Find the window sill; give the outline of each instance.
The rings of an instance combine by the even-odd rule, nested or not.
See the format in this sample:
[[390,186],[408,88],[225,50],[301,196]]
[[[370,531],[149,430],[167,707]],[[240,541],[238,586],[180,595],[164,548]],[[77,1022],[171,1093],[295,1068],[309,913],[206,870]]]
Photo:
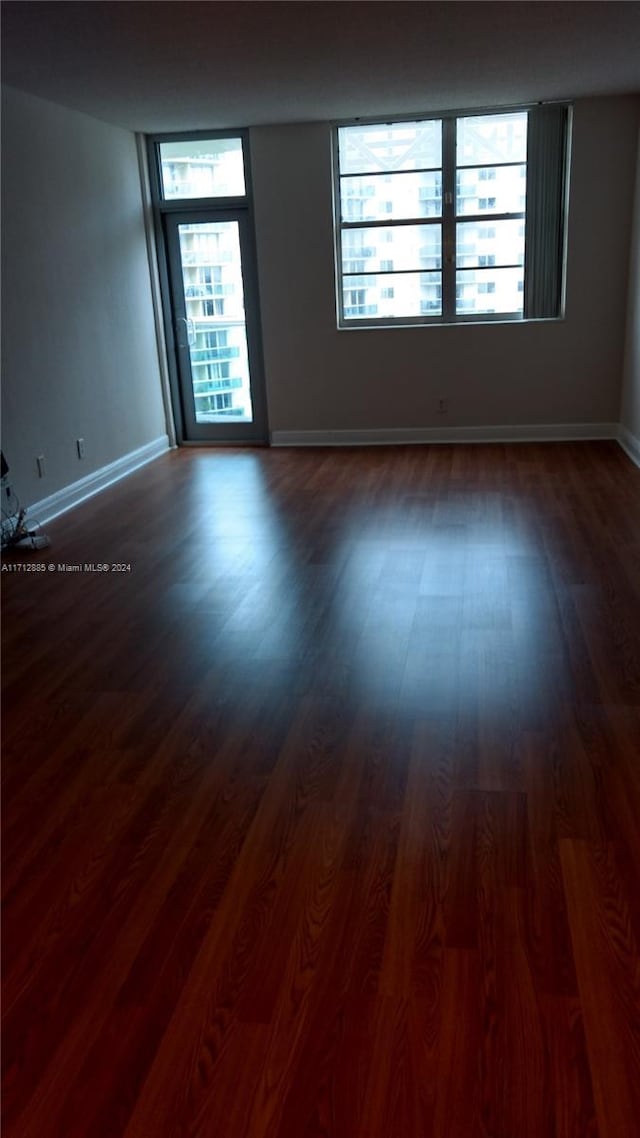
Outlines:
[[506,316],[495,319],[462,319],[454,321],[428,320],[417,320],[404,323],[400,321],[391,323],[380,322],[376,323],[355,323],[337,325],[337,332],[407,330],[420,328],[489,327],[512,325],[531,325],[547,323],[562,323],[566,321],[566,313],[559,316],[535,318],[511,317]]

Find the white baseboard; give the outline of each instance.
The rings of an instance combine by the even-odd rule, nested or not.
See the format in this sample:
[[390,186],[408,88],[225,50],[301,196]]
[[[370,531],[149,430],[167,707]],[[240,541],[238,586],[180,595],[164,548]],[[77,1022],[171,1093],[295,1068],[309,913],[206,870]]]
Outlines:
[[620,424],[618,432],[618,442],[632,461],[640,468],[640,440],[631,432],[624,425]]
[[271,435],[271,445],[276,446],[336,446],[469,443],[590,440],[599,439],[617,439],[619,435],[618,423],[593,423],[583,424],[563,423],[557,424],[509,425],[430,428],[390,428],[355,430],[324,430],[274,431]]
[[[634,463],[640,467],[640,440],[623,426],[612,423],[546,424],[539,425],[442,428],[388,428],[357,430],[273,431],[271,437],[272,446],[312,447],[456,443],[474,443],[616,439]],[[28,507],[27,519],[44,524],[98,493],[169,450],[169,437],[164,435]]]
[[163,435],[79,480],[28,507],[27,522],[34,521],[44,524],[98,493],[169,450],[169,440],[167,435]]

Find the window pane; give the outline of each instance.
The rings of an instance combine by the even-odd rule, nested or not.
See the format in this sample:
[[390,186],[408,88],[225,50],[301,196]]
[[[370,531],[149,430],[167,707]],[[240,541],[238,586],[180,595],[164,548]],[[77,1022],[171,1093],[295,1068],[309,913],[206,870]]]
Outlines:
[[342,218],[343,222],[373,221],[389,219],[399,220],[422,217],[435,217],[441,215],[442,179],[440,172],[411,172],[407,173],[365,176],[352,176],[340,179],[340,187]]
[[238,221],[233,220],[183,224],[178,226],[182,270],[195,417],[197,424],[226,421],[249,422],[253,420],[244,302],[244,293]]
[[481,313],[514,313],[523,314],[523,268],[489,268],[487,269],[464,270],[456,272],[456,314]]
[[343,280],[343,309],[345,319],[361,319],[365,317],[398,319],[441,314],[442,296],[441,276],[439,272],[424,273],[404,273],[377,275],[345,276]]
[[411,170],[440,167],[442,163],[442,129],[440,120],[429,120],[422,122],[404,122],[393,124],[371,124],[338,128],[340,174],[344,175],[366,172]]
[[474,165],[483,163],[516,162],[526,162],[528,112],[515,112],[503,114],[472,116],[457,119],[457,132],[456,161],[457,165]]
[[160,152],[164,199],[236,196],[245,196],[245,189],[242,141],[239,137],[219,139],[169,142],[160,144]]
[[490,223],[484,222],[465,222],[457,224],[456,245],[456,263],[459,269],[478,266],[524,265],[525,221],[521,220],[503,220]]
[[[485,213],[524,213],[526,202],[526,166],[522,165],[507,166],[488,168],[473,168],[458,170],[456,178],[456,208],[458,215]],[[484,174],[494,175],[490,180],[480,178]]]
[[441,224],[387,227],[349,229],[342,232],[342,265],[344,273],[368,273],[381,271],[386,272],[416,269],[441,269]]

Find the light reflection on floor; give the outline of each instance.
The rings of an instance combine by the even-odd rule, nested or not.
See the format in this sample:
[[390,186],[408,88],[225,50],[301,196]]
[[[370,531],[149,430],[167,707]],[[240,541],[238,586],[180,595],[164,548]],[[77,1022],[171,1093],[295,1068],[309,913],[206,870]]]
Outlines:
[[507,732],[516,707],[520,716],[537,723],[544,701],[561,701],[566,675],[554,582],[549,579],[541,534],[504,507],[500,495],[482,495],[470,506],[469,494],[433,504],[412,501],[378,511],[349,502],[342,513],[319,522],[302,517],[296,527],[279,512],[277,494],[267,485],[259,455],[248,452],[220,458],[210,456],[196,467],[193,490],[199,504],[199,523],[184,552],[193,582],[193,558],[199,559],[198,590],[192,592],[188,625],[210,648],[210,664],[219,663],[227,683],[269,682],[269,668],[277,678],[287,669],[298,688],[312,682],[329,698],[366,695],[387,708],[414,715],[445,715]]

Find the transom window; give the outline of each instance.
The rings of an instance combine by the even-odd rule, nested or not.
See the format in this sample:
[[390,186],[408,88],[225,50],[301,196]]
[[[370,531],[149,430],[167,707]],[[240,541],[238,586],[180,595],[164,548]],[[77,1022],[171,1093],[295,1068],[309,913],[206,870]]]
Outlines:
[[246,192],[242,141],[240,137],[226,137],[202,138],[159,142],[160,180],[161,196],[166,200],[227,197],[244,197]]
[[526,110],[450,116],[409,121],[342,125],[336,129],[336,228],[339,326],[346,326],[557,317],[561,312],[565,166],[568,107],[555,105]]

